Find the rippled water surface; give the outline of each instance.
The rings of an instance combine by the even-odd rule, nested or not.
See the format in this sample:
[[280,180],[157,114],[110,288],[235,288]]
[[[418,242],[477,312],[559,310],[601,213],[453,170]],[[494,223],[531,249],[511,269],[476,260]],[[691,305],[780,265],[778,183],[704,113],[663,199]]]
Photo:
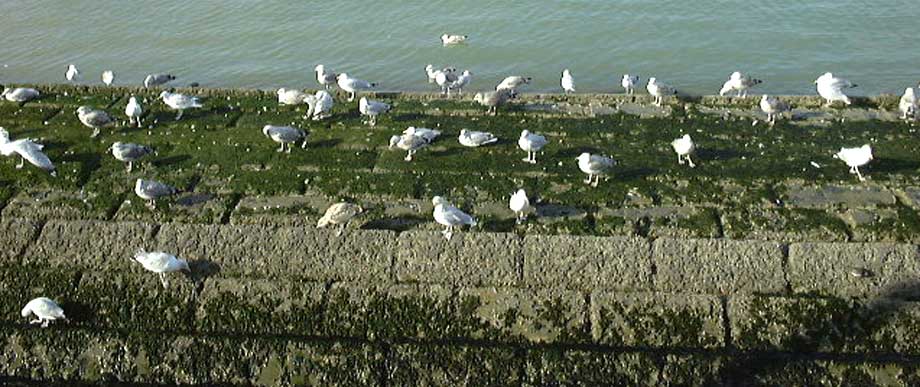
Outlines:
[[[814,78],[830,70],[859,84],[856,94],[898,93],[920,81],[920,1],[792,0],[754,1],[571,0],[567,1],[378,1],[202,0],[129,1],[125,0],[0,0],[0,82],[61,82],[66,65],[75,62],[84,74],[83,83],[97,82],[103,69],[114,69],[119,84],[138,84],[149,72],[168,71],[180,77],[179,85],[197,81],[204,86],[264,88],[316,86],[311,72],[316,63],[379,83],[384,90],[432,90],[424,75],[424,64],[451,65],[474,72],[473,89],[488,89],[506,75],[523,74],[536,78],[529,91],[557,91],[560,70],[570,68],[579,91],[620,92],[619,79],[623,72],[638,73],[644,80],[652,75],[691,94],[713,94],[731,71],[742,70],[765,80],[760,92],[812,95]],[[468,45],[442,48],[438,37],[445,32],[471,35]]]

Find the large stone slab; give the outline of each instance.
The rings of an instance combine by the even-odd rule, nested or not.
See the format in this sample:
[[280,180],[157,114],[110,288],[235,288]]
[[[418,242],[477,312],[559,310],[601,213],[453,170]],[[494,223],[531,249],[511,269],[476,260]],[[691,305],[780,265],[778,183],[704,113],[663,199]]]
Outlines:
[[459,291],[459,320],[469,322],[470,328],[468,334],[470,338],[509,341],[523,341],[541,343],[582,343],[590,341],[586,316],[587,307],[585,297],[582,293],[557,288],[549,289],[488,288],[464,288]]
[[237,278],[215,278],[206,281],[195,313],[195,325],[198,330],[203,332],[223,334],[261,334],[265,335],[284,334],[303,336],[320,336],[322,332],[322,311],[326,284],[285,278],[272,280]]
[[660,361],[653,354],[637,352],[597,352],[582,350],[572,350],[566,351],[550,348],[541,348],[528,351],[527,362],[523,385],[528,386],[662,386],[659,370],[661,366]]
[[920,270],[920,253],[915,245],[880,243],[796,243],[789,246],[788,278],[793,291],[800,293],[817,293],[827,295],[844,297],[851,296],[864,297],[882,294],[905,293],[920,295],[920,286],[916,285]]
[[647,240],[639,238],[618,237],[553,236],[527,235],[524,240],[524,283],[530,286],[565,288],[589,291],[597,289],[626,290],[647,290],[651,288],[651,277],[652,271],[650,246]]
[[399,233],[398,250],[395,271],[397,280],[401,282],[419,282],[479,286],[496,285],[512,285],[520,282],[519,268],[522,260],[521,239],[514,234],[498,233],[455,233],[449,241],[440,232],[415,231]]
[[793,206],[811,208],[818,208],[839,205],[850,207],[874,207],[880,205],[893,205],[897,202],[894,193],[885,188],[874,186],[851,185],[847,186],[825,186],[789,187],[786,193],[788,198],[787,203]]
[[4,246],[0,251],[0,263],[18,263],[23,250],[35,239],[35,235],[39,229],[39,225],[37,222],[20,219],[3,219],[0,223],[0,246]]
[[722,348],[725,344],[721,302],[717,296],[685,294],[593,292],[591,296],[591,310],[590,314],[592,337],[596,343],[617,347],[690,348]]
[[388,385],[400,386],[405,385],[456,386],[506,386],[520,384],[520,374],[525,361],[513,349],[505,347],[483,347],[460,345],[448,345],[430,344],[424,345],[404,344],[393,346],[387,360],[389,377]]
[[690,240],[661,238],[653,242],[652,255],[656,269],[655,286],[657,290],[673,292],[718,293],[780,293],[785,291],[786,284],[783,271],[783,262],[785,258],[785,246],[778,243],[754,241],[735,241],[716,239],[704,239]]
[[394,232],[375,230],[351,230],[337,237],[335,230],[310,228],[279,227],[250,225],[193,225],[170,224],[162,226],[157,236],[157,247],[176,253],[185,259],[207,261],[217,267],[222,276],[281,277],[296,277],[319,280],[347,280],[377,282],[388,282],[396,244]]
[[131,259],[138,249],[149,249],[153,247],[152,238],[155,229],[154,225],[144,223],[126,222],[77,221],[50,221],[45,224],[37,241],[28,248],[23,259],[27,263],[54,266],[62,266],[93,270],[128,270],[139,265]]
[[356,283],[335,283],[329,290],[323,314],[324,332],[330,336],[378,339],[450,339],[467,336],[467,326],[458,314],[452,289],[441,285],[409,284],[378,286]]

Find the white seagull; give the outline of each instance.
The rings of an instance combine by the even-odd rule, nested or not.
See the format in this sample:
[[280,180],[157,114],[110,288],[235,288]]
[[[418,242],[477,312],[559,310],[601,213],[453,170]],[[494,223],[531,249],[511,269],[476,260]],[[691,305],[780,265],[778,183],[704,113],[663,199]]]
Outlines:
[[651,77],[648,81],[647,86],[647,90],[651,95],[655,97],[655,106],[662,106],[663,98],[667,96],[676,94],[676,89],[668,85],[658,81],[655,77]]
[[129,124],[139,127],[141,126],[141,117],[143,114],[143,108],[134,96],[131,96],[128,103],[125,108],[125,113],[129,120]]
[[444,34],[442,34],[440,38],[443,46],[447,46],[459,44],[463,43],[468,39],[468,35]]
[[762,83],[762,80],[752,78],[744,75],[737,71],[732,73],[719,92],[720,96],[724,96],[728,93],[734,91],[737,97],[747,97],[747,90],[752,87]]
[[532,211],[529,200],[524,189],[519,189],[518,191],[511,195],[509,202],[509,207],[517,216],[516,223],[520,224],[527,220],[527,214]]
[[691,156],[695,150],[695,145],[689,134],[685,134],[680,138],[676,139],[671,142],[672,147],[677,154],[678,158],[678,163],[682,165],[684,164],[684,157],[691,168],[696,167],[691,158]]
[[176,79],[176,77],[170,74],[166,73],[156,73],[147,75],[144,80],[144,87],[147,88],[159,86],[163,85],[167,83]]
[[[598,155],[592,155],[586,152],[577,157],[579,169],[589,175],[585,183],[592,185],[594,187],[598,187],[600,175],[609,173],[610,169],[616,164],[615,160],[609,157]],[[594,178],[593,184],[592,182],[592,178]]]
[[834,157],[841,160],[847,164],[850,168],[849,173],[857,175],[860,181],[865,181],[865,178],[861,174],[858,168],[866,164],[873,159],[872,150],[870,145],[866,144],[861,147],[855,148],[841,148],[839,152],[834,155]]
[[440,70],[436,70],[432,64],[428,64],[425,68],[428,80],[428,83],[434,83],[438,72]]
[[445,69],[436,71],[435,78],[435,82],[439,87],[441,89],[441,93],[450,96],[450,85],[454,83],[458,79],[458,75],[456,73],[456,69],[452,68],[447,68]]
[[101,78],[103,83],[107,86],[111,86],[114,82],[115,76],[114,72],[110,70],[107,70],[102,73]]
[[326,71],[325,66],[319,63],[314,69],[316,76],[317,82],[321,85],[327,90],[333,85],[337,83],[337,74],[330,71]]
[[178,93],[172,93],[168,91],[163,91],[158,97],[164,101],[164,103],[174,110],[178,110],[176,120],[180,119],[185,109],[196,108],[201,108],[202,106],[200,100],[196,97],[186,95]]
[[469,147],[478,147],[483,145],[497,142],[498,138],[491,133],[478,131],[472,131],[465,129],[461,129],[458,139],[460,144]]
[[844,94],[844,89],[857,87],[848,80],[836,77],[830,72],[826,72],[815,80],[816,88],[819,95],[826,100],[825,106],[829,106],[836,101],[840,101],[847,105],[852,104],[848,96]]
[[329,225],[338,225],[342,226],[336,231],[336,237],[340,236],[350,220],[363,211],[361,207],[355,204],[343,202],[333,204],[329,207],[327,209],[322,217],[318,220],[317,225],[318,228],[323,228]]
[[349,93],[348,101],[350,102],[354,100],[358,91],[368,90],[377,86],[378,84],[351,77],[346,73],[337,74],[337,84],[340,89]]
[[93,109],[88,106],[80,106],[76,112],[80,122],[86,126],[93,129],[93,131],[90,137],[94,138],[100,134],[100,128],[107,127],[115,124],[115,119],[111,117],[108,113],[102,110]]
[[62,319],[66,320],[66,317],[62,308],[54,301],[45,297],[38,297],[28,302],[21,311],[21,317],[28,317],[29,315],[33,315],[38,319],[28,322],[31,324],[35,324],[40,323],[42,328],[47,327],[51,321]]
[[278,99],[278,103],[282,105],[297,105],[305,103],[305,99],[309,94],[299,90],[293,89],[279,88],[276,93]]
[[307,133],[300,129],[288,126],[283,126],[265,125],[262,131],[265,136],[282,145],[276,152],[284,152],[286,147],[287,153],[291,153],[291,148],[290,144],[302,141],[301,148],[306,148],[307,140]]
[[532,164],[536,164],[536,153],[540,151],[548,142],[544,136],[532,133],[527,130],[523,130],[518,140],[518,144],[521,149],[527,152],[527,157],[521,160]]
[[25,161],[29,161],[29,163],[43,170],[48,171],[51,176],[56,177],[56,168],[49,158],[42,151],[43,145],[36,143],[30,139],[22,139],[11,141],[8,131],[4,128],[0,126],[0,154],[9,157],[18,154],[21,158],[20,163],[16,165],[16,169],[20,169],[24,167]]
[[153,152],[152,148],[142,145],[130,143],[115,142],[110,148],[112,155],[118,160],[127,163],[127,172],[130,173],[133,167],[133,162]]
[[474,101],[488,108],[487,112],[491,113],[493,115],[497,115],[498,107],[506,103],[511,99],[514,92],[512,89],[501,89],[501,90],[476,93],[474,96]]
[[389,147],[390,149],[397,148],[407,151],[407,156],[403,159],[406,161],[412,161],[413,155],[420,149],[430,144],[430,142],[421,136],[413,134],[403,134],[401,135],[395,135],[390,138]]
[[915,95],[915,89],[911,87],[906,88],[904,93],[901,97],[899,101],[899,109],[902,114],[901,118],[907,120],[912,120],[916,119],[918,107],[918,103],[917,98]]
[[516,76],[508,76],[498,85],[496,86],[496,90],[510,90],[513,92],[512,95],[516,93],[517,88],[521,87],[524,85],[528,84],[532,81],[532,77]]
[[777,115],[780,115],[792,109],[789,104],[780,100],[776,97],[765,95],[763,95],[759,104],[761,109],[767,116],[767,121],[771,126],[775,124]]
[[40,94],[38,90],[31,88],[4,88],[4,90],[0,96],[3,99],[8,100],[6,101],[23,103],[39,98]]
[[153,180],[146,180],[138,178],[135,185],[135,194],[143,199],[148,201],[147,205],[155,210],[156,207],[156,200],[160,198],[174,195],[179,192],[176,188]]
[[315,101],[313,107],[312,116],[312,120],[317,121],[330,117],[334,102],[333,98],[329,92],[325,90],[320,90],[315,93],[314,98]]
[[133,259],[140,263],[146,270],[156,273],[159,277],[164,288],[168,288],[168,282],[166,274],[179,271],[191,272],[190,268],[186,260],[177,258],[176,256],[163,252],[146,252],[142,249],[136,252]]
[[574,84],[574,80],[569,70],[570,69],[564,69],[562,72],[560,83],[563,90],[565,94],[571,93],[575,92]]
[[65,72],[65,79],[72,82],[78,79],[80,73],[79,71],[74,64],[70,64]]
[[363,115],[368,116],[368,124],[371,126],[376,126],[376,121],[378,116],[390,110],[390,105],[382,102],[367,99],[366,97],[362,97],[359,102],[359,112]]
[[621,85],[625,90],[627,95],[631,95],[635,93],[635,89],[638,84],[640,79],[639,76],[632,75],[628,74],[624,74],[621,81]]
[[445,199],[439,196],[436,196],[431,200],[435,207],[434,208],[433,216],[437,223],[446,226],[445,230],[442,232],[448,241],[451,239],[455,227],[459,227],[466,225],[475,226],[476,222],[474,218],[452,205]]
[[408,135],[414,135],[423,138],[426,142],[431,143],[442,133],[441,131],[428,128],[410,126],[401,133]]
[[472,74],[469,70],[464,70],[456,79],[454,82],[449,85],[448,96],[451,89],[452,90],[458,90],[458,95],[462,95],[463,88],[467,86],[471,82]]

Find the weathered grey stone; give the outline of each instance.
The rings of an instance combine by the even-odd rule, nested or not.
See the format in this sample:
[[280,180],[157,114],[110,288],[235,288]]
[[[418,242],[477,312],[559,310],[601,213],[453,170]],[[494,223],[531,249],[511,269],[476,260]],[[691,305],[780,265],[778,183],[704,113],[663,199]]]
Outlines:
[[119,204],[110,202],[105,199],[97,200],[96,195],[64,190],[42,190],[40,191],[24,191],[9,200],[8,204],[2,209],[2,217],[7,218],[26,218],[31,219],[54,220],[68,219],[72,220],[85,219],[106,219],[111,210]]
[[330,199],[318,194],[286,196],[249,196],[242,198],[230,215],[230,224],[258,224],[301,227],[307,225],[315,225],[320,216],[331,203]]
[[329,291],[323,316],[326,334],[333,336],[352,337],[375,339],[398,338],[438,339],[450,339],[460,337],[468,337],[465,324],[460,319],[454,302],[452,289],[441,285],[409,285],[369,286],[357,283],[335,283]]
[[896,203],[895,195],[888,189],[876,186],[850,185],[849,186],[795,187],[789,187],[786,194],[788,198],[787,203],[793,206],[812,208],[828,207],[840,204],[850,207],[874,207],[878,205],[892,205]]
[[808,381],[808,385],[833,386],[915,386],[920,380],[920,373],[915,365],[908,362],[903,363],[870,361],[862,362],[858,361],[852,362],[802,359],[804,360],[775,361],[768,362],[758,361],[752,361],[732,379],[737,385],[770,386],[783,386],[802,385],[804,381]]
[[133,273],[108,271],[102,272],[84,272],[76,289],[62,295],[61,305],[72,325],[94,328],[127,329],[138,331],[150,329],[152,321],[160,330],[178,332],[190,332],[193,325],[191,306],[195,298],[195,284],[178,272],[167,275],[169,288],[164,288],[157,274],[146,271],[137,265]]
[[157,248],[176,253],[185,259],[209,261],[218,267],[221,274],[231,276],[274,277],[283,276],[322,280],[352,280],[376,282],[387,282],[395,244],[395,234],[389,231],[367,230],[350,230],[339,237],[335,236],[336,231],[328,229],[277,227],[249,225],[195,225],[169,224],[162,226],[157,236]]
[[199,296],[198,308],[195,314],[197,330],[205,332],[239,334],[288,334],[304,336],[315,336],[321,334],[322,324],[321,315],[326,284],[285,278],[272,280],[254,279],[229,279],[215,278],[206,281],[203,291]]
[[66,380],[92,382],[100,382],[106,380],[124,380],[125,366],[119,356],[125,343],[116,336],[89,330],[49,328],[21,330],[0,326],[0,375],[36,380]]
[[914,208],[915,209],[920,209],[920,187],[905,187],[907,188],[898,189],[894,191],[897,196],[901,199],[901,201]]
[[38,231],[40,225],[36,222],[20,219],[3,219],[0,223],[0,246],[4,246],[0,251],[0,263],[18,263],[23,250],[35,239],[35,235]]
[[491,332],[495,330],[510,340],[520,340],[543,343],[563,342],[572,343],[587,342],[589,338],[587,324],[585,299],[584,295],[578,292],[560,289],[525,289],[488,287],[490,288],[464,288],[459,291],[460,305],[460,313],[485,323],[486,329],[475,329],[470,332],[471,339],[502,339]]
[[636,290],[646,290],[651,288],[651,251],[648,241],[640,238],[621,237],[551,236],[527,235],[524,240],[524,283],[531,286],[563,288],[591,291],[597,289]]
[[663,359],[664,364],[659,375],[660,385],[691,386],[710,386],[725,385],[723,375],[725,371],[726,360],[731,358],[701,354],[688,355],[686,354],[666,354]]
[[847,225],[834,214],[823,209],[761,208],[755,205],[750,207],[734,209],[724,209],[721,214],[721,222],[725,237],[733,239],[747,239],[792,242],[822,241],[831,242],[839,241],[844,242],[849,238]]
[[888,292],[908,292],[915,295],[920,295],[920,290],[913,285],[920,274],[920,258],[916,245],[877,243],[796,243],[789,246],[788,277],[793,292],[818,293],[835,296],[870,296]]
[[783,262],[785,258],[784,246],[778,243],[751,241],[734,241],[715,239],[682,240],[662,238],[653,243],[652,256],[656,267],[655,286],[659,291],[710,293],[779,293],[784,291],[786,286],[783,270]]
[[229,195],[217,195],[204,192],[192,192],[178,195],[173,198],[158,201],[155,210],[150,209],[144,200],[137,197],[131,197],[123,201],[118,209],[114,219],[118,221],[139,221],[157,223],[175,222],[184,223],[196,223],[213,224],[220,223],[224,214],[229,210],[229,203],[231,199]]
[[155,226],[146,223],[126,222],[80,221],[50,221],[45,224],[39,237],[26,251],[23,262],[53,266],[64,266],[95,270],[125,270],[139,265],[131,259],[137,250],[152,247],[151,239]]
[[387,385],[476,386],[506,386],[519,384],[520,378],[519,372],[524,363],[524,359],[520,358],[512,348],[494,347],[480,347],[457,345],[444,345],[432,344],[424,345],[404,344],[393,346],[387,360],[389,377]]
[[725,342],[721,303],[717,296],[684,294],[593,292],[591,296],[591,327],[593,340],[598,343],[612,346],[647,347],[664,348],[671,347],[694,348],[716,348],[724,346]]
[[549,348],[541,348],[528,351],[527,361],[523,385],[528,386],[646,386],[662,386],[659,377],[660,362],[652,354],[633,352],[596,352],[577,350],[565,351]]
[[498,233],[455,233],[451,240],[446,240],[440,232],[414,231],[399,233],[397,258],[395,269],[397,280],[401,282],[421,282],[479,286],[486,285],[509,285],[518,283],[520,279],[518,270],[522,259],[520,238],[514,234]]

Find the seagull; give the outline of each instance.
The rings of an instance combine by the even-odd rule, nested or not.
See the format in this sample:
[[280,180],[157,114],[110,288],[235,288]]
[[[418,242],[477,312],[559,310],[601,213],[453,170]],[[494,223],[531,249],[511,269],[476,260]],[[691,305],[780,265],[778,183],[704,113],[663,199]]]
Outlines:
[[115,123],[115,119],[110,116],[106,111],[93,109],[88,106],[80,106],[76,112],[81,123],[88,127],[94,129],[90,137],[93,138],[97,137],[100,133],[100,128],[111,126]]
[[737,71],[732,73],[719,92],[720,96],[724,96],[731,91],[735,91],[738,97],[746,97],[748,89],[761,83],[762,83],[762,80],[751,78]]
[[176,256],[163,252],[146,252],[142,249],[136,252],[133,258],[138,262],[147,270],[158,274],[164,288],[168,288],[168,281],[166,275],[168,273],[180,271],[191,272],[190,268],[186,260],[177,258]]
[[436,70],[432,64],[428,64],[425,68],[428,80],[428,83],[434,83],[438,72],[440,70]]
[[771,126],[775,124],[776,116],[791,110],[791,108],[789,104],[774,97],[766,95],[763,95],[760,102],[760,108],[767,116],[767,120]]
[[65,79],[72,82],[76,80],[79,77],[80,73],[79,71],[74,64],[70,64],[65,72]]
[[290,143],[302,141],[302,148],[306,148],[307,133],[300,129],[288,126],[281,126],[265,125],[262,130],[263,134],[282,146],[276,152],[283,152],[287,146],[287,153],[291,153]]
[[912,120],[916,119],[918,107],[918,103],[917,98],[915,94],[914,88],[910,87],[905,89],[905,91],[899,101],[899,109],[902,114],[902,119],[908,120]]
[[133,162],[153,152],[152,148],[142,145],[131,143],[114,142],[110,149],[112,154],[118,161],[127,162],[127,172],[131,172],[133,166]]
[[570,73],[569,69],[563,69],[560,82],[565,94],[571,93],[575,92],[573,76]]
[[528,152],[527,158],[521,160],[532,164],[536,164],[536,153],[542,149],[547,143],[547,141],[545,137],[541,135],[531,133],[527,130],[523,130],[518,141],[518,144],[521,149]]
[[[616,165],[616,161],[612,158],[600,155],[592,155],[586,152],[577,157],[579,169],[589,175],[585,183],[592,185],[593,187],[597,187],[599,183],[599,177],[603,174],[607,174],[612,167]],[[596,178],[592,184],[592,177]]]
[[520,189],[510,196],[509,207],[517,216],[516,223],[520,224],[526,221],[527,215],[532,209],[528,198],[524,189]]
[[331,111],[334,105],[334,101],[330,93],[325,90],[318,90],[314,96],[315,102],[313,107],[312,120],[318,121],[331,116]]
[[57,177],[56,168],[47,156],[42,151],[43,145],[36,143],[30,139],[22,139],[11,141],[8,131],[4,128],[0,126],[0,154],[9,157],[18,154],[21,159],[20,163],[16,165],[16,169],[22,169],[26,160],[33,165],[41,169],[49,172],[52,177]]
[[648,81],[647,86],[647,90],[651,95],[655,97],[655,106],[661,106],[665,96],[672,95],[676,94],[676,89],[670,86],[663,83],[657,81],[656,77],[651,77]]
[[38,297],[28,302],[21,311],[21,317],[27,317],[34,314],[37,319],[29,322],[31,324],[35,324],[40,323],[42,328],[46,328],[51,321],[62,319],[66,320],[67,319],[62,308],[54,301],[45,297]]
[[491,133],[478,131],[472,131],[465,129],[461,129],[458,139],[461,145],[469,147],[478,147],[483,145],[497,142],[498,138]]
[[368,124],[375,127],[377,116],[390,110],[390,105],[382,102],[367,99],[366,97],[362,97],[359,101],[359,112],[363,115],[368,116]]
[[163,100],[166,105],[173,109],[179,111],[176,118],[177,122],[181,117],[185,109],[194,108],[201,108],[202,106],[198,98],[178,93],[172,93],[168,91],[164,91],[160,93],[159,98]]
[[174,195],[179,192],[176,188],[153,180],[146,180],[138,178],[135,185],[135,191],[136,195],[148,201],[147,205],[153,209],[156,209],[156,200],[163,197]]
[[277,91],[277,95],[279,104],[284,105],[298,105],[304,103],[306,98],[309,94],[306,93],[299,90],[293,89],[279,88]]
[[410,126],[401,133],[408,135],[414,135],[423,138],[426,142],[431,143],[441,134],[441,131],[427,128],[418,127]]
[[480,105],[488,107],[487,111],[493,115],[497,115],[498,107],[508,102],[512,97],[514,91],[511,89],[500,89],[502,90],[484,92],[475,94],[474,101],[479,103]]
[[141,117],[143,113],[143,108],[137,101],[136,97],[131,96],[127,105],[126,104],[125,113],[129,119],[129,123],[138,127],[142,126],[141,125]]
[[511,94],[515,94],[517,88],[530,83],[533,79],[531,77],[515,76],[509,76],[504,79],[497,87],[496,85],[496,90],[510,90],[515,92]]
[[456,69],[452,68],[447,68],[443,70],[436,71],[435,79],[436,84],[440,87],[442,94],[447,94],[448,98],[450,95],[450,85],[458,79],[458,75],[456,73]]
[[682,165],[684,164],[684,158],[685,158],[690,167],[694,169],[695,165],[692,160],[691,157],[695,150],[695,145],[692,140],[689,134],[685,134],[680,138],[676,139],[671,142],[672,147],[678,156],[678,163]]
[[23,103],[39,98],[40,92],[35,89],[31,88],[4,88],[4,90],[0,96],[8,101],[12,102],[16,102]]
[[167,83],[176,79],[176,77],[170,74],[164,73],[148,74],[144,80],[144,87],[149,88],[163,85]]
[[377,83],[373,83],[363,80],[349,77],[348,73],[342,73],[337,75],[337,83],[340,89],[349,93],[348,101],[350,102],[354,100],[358,91],[367,90],[376,87]]
[[102,77],[102,82],[107,86],[111,86],[114,82],[115,76],[114,72],[110,70],[107,70],[102,73],[101,79]]
[[317,223],[317,228],[322,228],[328,225],[341,225],[336,234],[337,237],[341,235],[348,222],[362,211],[361,207],[355,204],[344,202],[336,203],[327,208],[324,214]]
[[468,70],[464,70],[461,74],[456,80],[449,85],[448,92],[448,96],[451,89],[458,90],[458,95],[462,95],[462,89],[468,85],[471,81],[472,73]]
[[849,173],[857,175],[860,181],[865,181],[865,179],[858,170],[858,167],[865,165],[873,159],[872,150],[870,145],[866,144],[861,147],[855,148],[841,148],[840,150],[834,157],[841,160],[847,164],[850,168]]
[[316,76],[317,82],[321,85],[327,90],[333,85],[336,84],[337,79],[337,74],[333,72],[327,72],[324,65],[320,64],[314,67]]
[[626,90],[626,95],[631,95],[635,93],[635,88],[639,83],[640,78],[637,76],[628,74],[624,74],[621,83],[622,87]]
[[404,134],[400,135],[395,135],[391,137],[389,144],[389,148],[392,149],[395,147],[407,151],[407,156],[403,159],[406,161],[412,161],[413,155],[420,149],[430,144],[431,143],[421,136],[413,134]]
[[437,223],[446,226],[446,229],[442,232],[448,241],[452,238],[454,227],[458,227],[465,225],[475,226],[476,222],[474,218],[452,205],[440,196],[436,196],[431,200],[435,207],[434,208],[433,216]]
[[843,89],[856,87],[856,85],[845,79],[835,77],[831,72],[827,72],[814,81],[818,94],[827,101],[826,102],[825,107],[829,107],[834,101],[842,101],[845,105],[850,105],[851,103],[850,99],[844,94]]
[[465,43],[469,35],[442,34],[440,38],[443,46],[455,45],[458,44]]

